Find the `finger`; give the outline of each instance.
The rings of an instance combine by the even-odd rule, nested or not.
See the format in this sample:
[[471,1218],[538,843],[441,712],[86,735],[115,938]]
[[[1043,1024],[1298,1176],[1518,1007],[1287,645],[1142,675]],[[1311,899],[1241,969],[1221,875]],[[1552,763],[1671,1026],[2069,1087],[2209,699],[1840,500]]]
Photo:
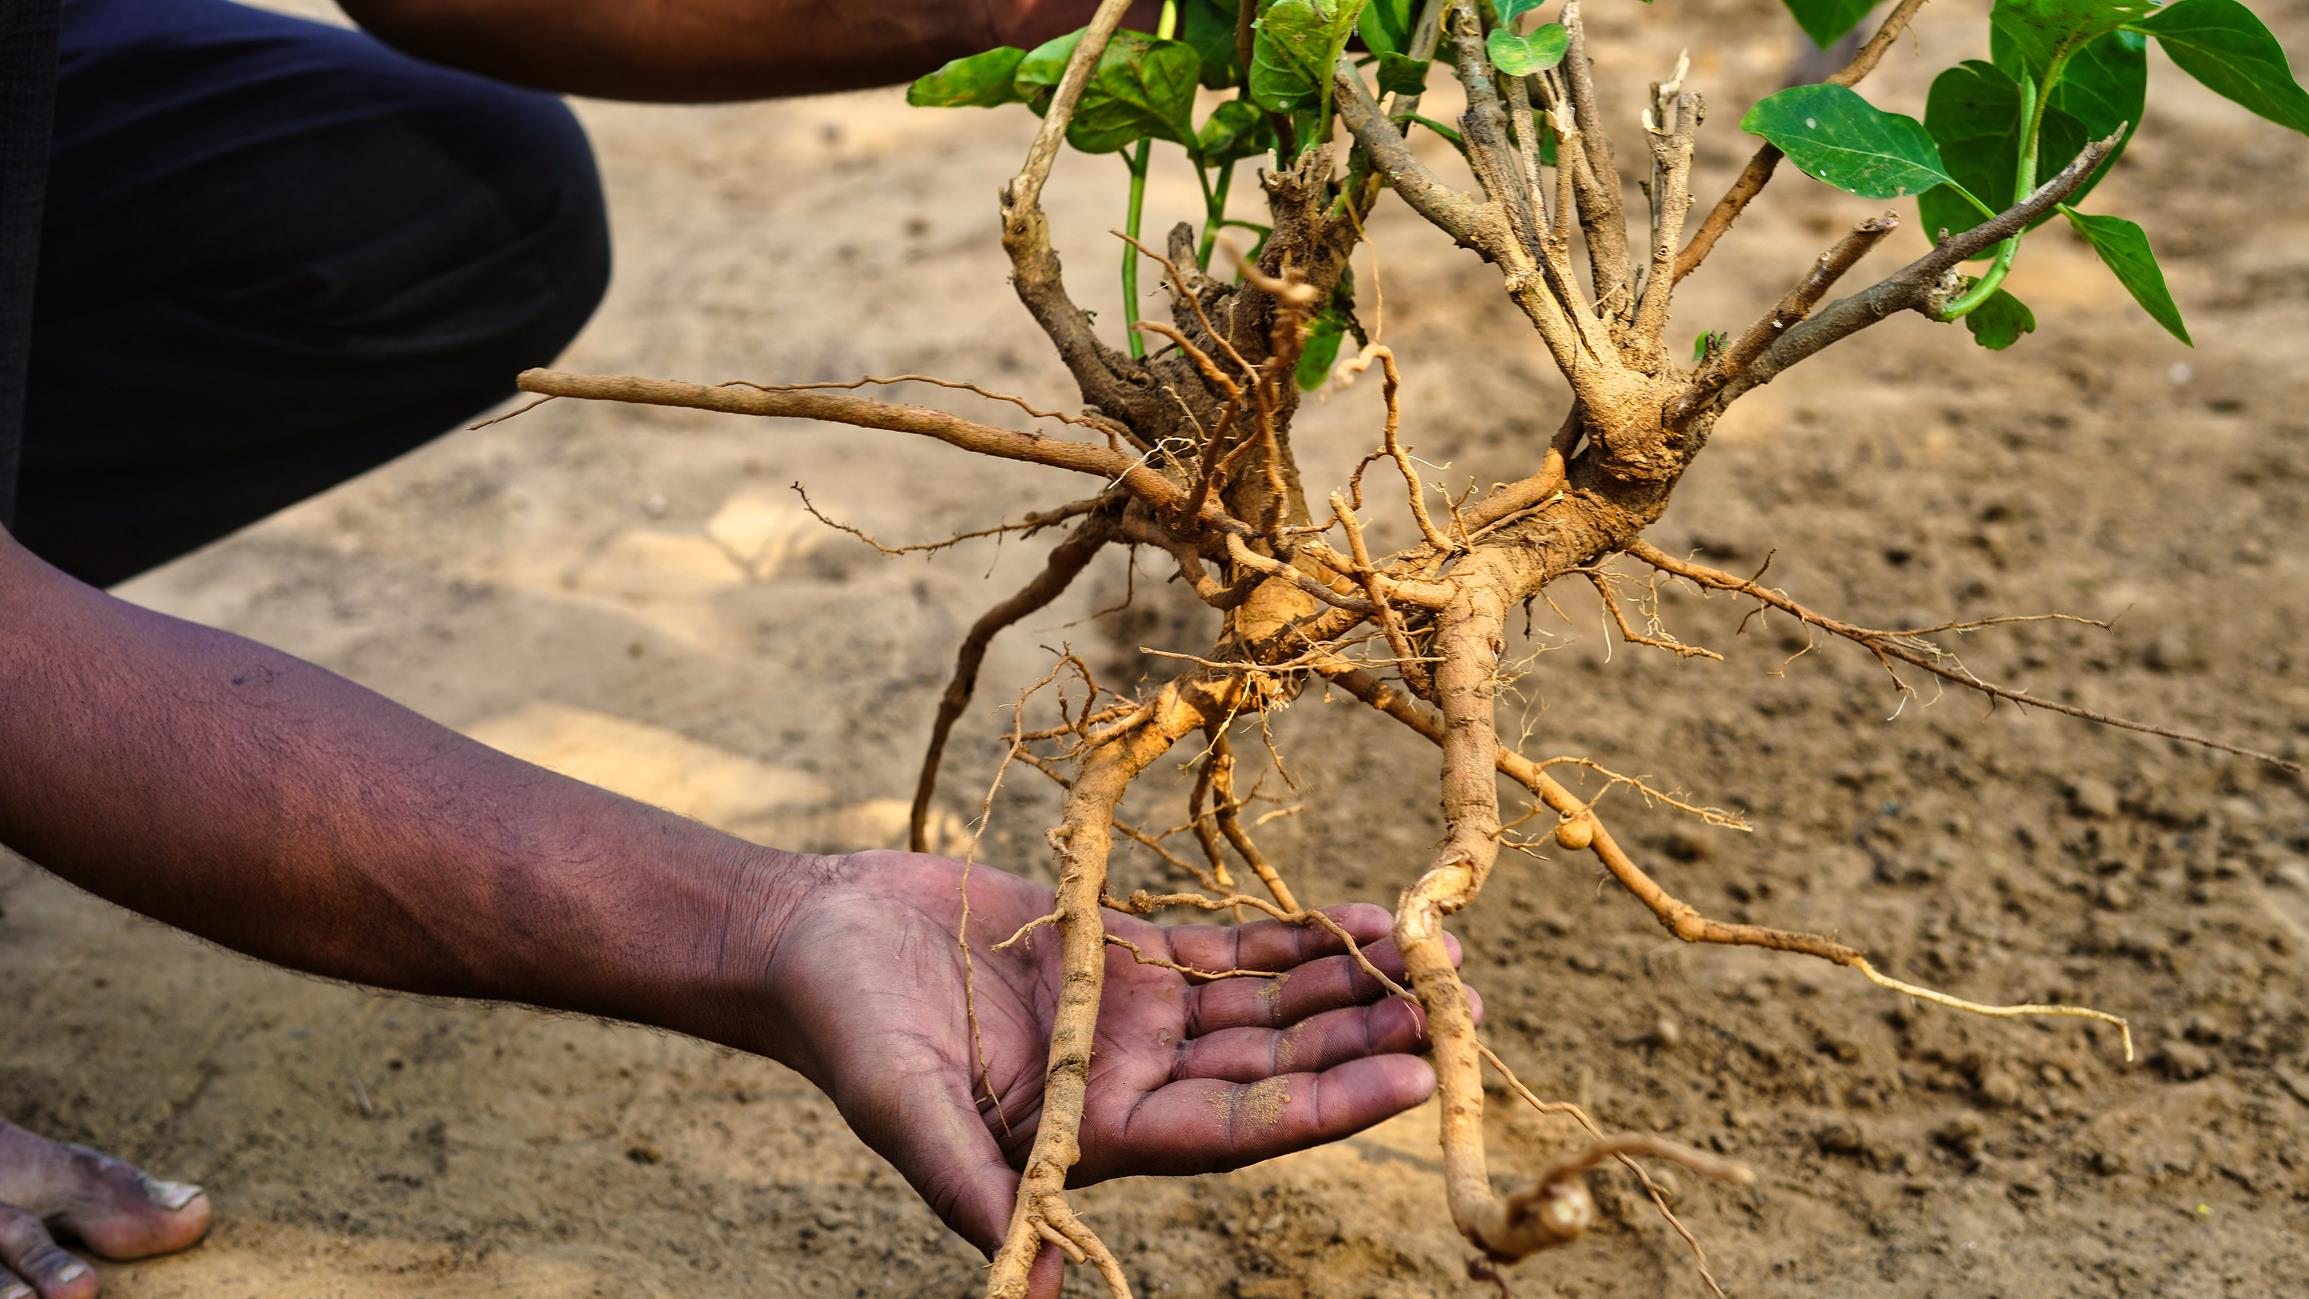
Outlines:
[[[1242,926],[1197,925],[1166,929],[1174,961],[1199,969],[1285,970],[1310,960],[1346,952],[1347,947],[1339,936],[1323,925],[1264,920]],[[1384,908],[1369,904],[1349,904],[1323,910],[1359,944],[1369,945],[1389,936],[1393,916]]]
[[[1226,1028],[1247,1027],[1281,1028],[1323,1011],[1371,1002],[1389,994],[1386,986],[1371,976],[1353,956],[1334,956],[1306,962],[1275,978],[1239,977],[1199,984],[1187,991],[1188,1036],[1197,1037]],[[1363,948],[1373,966],[1398,983],[1406,976],[1402,959],[1390,938]],[[1446,935],[1447,946],[1455,965],[1462,955],[1458,942]]]
[[[41,1299],[93,1299],[99,1289],[97,1278],[88,1265],[60,1248],[37,1216],[13,1206],[0,1206],[0,1268],[29,1284]],[[7,1282],[0,1281],[0,1294],[8,1288]]]
[[[1285,1029],[1230,1028],[1185,1041],[1180,1050],[1172,1080],[1200,1078],[1245,1082],[1296,1072],[1323,1070],[1361,1057],[1418,1050],[1425,1043],[1424,1023],[1417,1008],[1396,997],[1388,997],[1369,1004],[1318,1013]],[[1481,1001],[1470,993],[1479,1018]]]
[[1347,1136],[1423,1102],[1435,1089],[1435,1076],[1428,1063],[1414,1055],[1388,1054],[1352,1060],[1324,1071],[1286,1074],[1249,1084],[1197,1078],[1170,1084],[1148,1095],[1126,1116],[1120,1133],[1099,1145],[1099,1177],[1145,1174],[1182,1175],[1224,1171]]
[[1064,1279],[1065,1259],[1058,1250],[1046,1244],[1038,1256],[1029,1273],[1028,1290],[1029,1299],[1059,1299]]
[[876,1088],[853,1113],[844,1113],[863,1139],[894,1166],[946,1225],[990,1256],[1006,1235],[1020,1176],[1007,1162],[961,1083],[947,1078],[916,1075],[910,1078],[891,1077],[886,1086]]

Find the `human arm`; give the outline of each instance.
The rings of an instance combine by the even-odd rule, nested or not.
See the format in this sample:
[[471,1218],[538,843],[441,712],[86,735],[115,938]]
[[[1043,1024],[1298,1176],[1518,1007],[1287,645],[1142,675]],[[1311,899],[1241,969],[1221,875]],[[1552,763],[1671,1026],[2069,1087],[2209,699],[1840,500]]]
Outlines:
[[[88,890],[232,948],[313,973],[431,994],[515,1001],[654,1024],[757,1052],[801,1070],[958,1231],[983,1248],[996,1241],[1034,1121],[1059,971],[1053,942],[990,948],[1051,905],[1050,889],[981,865],[970,871],[974,996],[966,1004],[957,935],[963,866],[902,853],[810,858],[766,850],[494,753],[323,670],[240,638],[140,609],[59,575],[0,534],[0,840]],[[1197,983],[1114,950],[1084,1133],[1083,1179],[1230,1168],[1352,1132],[1425,1098],[1433,1076],[1415,1057],[1417,1017],[1359,972],[1327,930],[1276,925],[1162,928],[1114,915],[1109,925],[1149,954],[1194,966],[1287,969],[1292,977]],[[1382,909],[1361,906],[1338,916],[1382,967],[1399,976]],[[972,1100],[988,1080],[1005,1105],[1001,1119]],[[982,1050],[970,1047],[974,1004]]]
[[[849,89],[912,79],[950,59],[1006,44],[1029,46],[1084,24],[1094,6],[1090,0],[877,0],[873,3],[827,4],[801,0],[339,0],[348,15],[380,38],[420,57],[541,89],[619,99],[691,102],[754,99]],[[1151,27],[1156,6],[1148,2],[1130,15],[1135,25]]]

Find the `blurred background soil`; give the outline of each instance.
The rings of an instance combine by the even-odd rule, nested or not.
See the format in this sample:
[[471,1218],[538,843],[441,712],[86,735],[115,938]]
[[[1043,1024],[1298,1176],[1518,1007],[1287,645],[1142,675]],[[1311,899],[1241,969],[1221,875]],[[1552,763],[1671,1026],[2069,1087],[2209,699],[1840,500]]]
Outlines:
[[[2301,783],[2249,762],[1931,691],[1906,703],[1854,646],[1820,644],[1727,600],[1663,591],[1662,618],[1722,664],[1614,645],[1584,588],[1535,613],[1519,700],[1536,753],[1579,753],[1750,816],[1745,836],[1613,793],[1614,824],[1672,889],[1718,917],[1832,931],[1893,972],[1981,999],[2085,1001],[2132,1017],[2143,1054],[2126,1065],[2110,1032],[2069,1021],[1989,1022],[1904,1003],[1844,972],[1788,956],[1679,947],[1581,857],[1509,858],[1461,928],[1496,1046],[1540,1092],[1752,1162],[1753,1191],[1683,1186],[1681,1208],[1734,1295],[2043,1296],[2298,1294],[2309,1265],[2309,803]],[[979,1266],[804,1084],[770,1064],[630,1027],[369,994],[272,970],[134,919],[12,860],[0,863],[0,1113],[211,1187],[222,1225],[197,1253],[106,1273],[117,1299],[263,1297],[968,1295]],[[963,627],[1039,565],[1033,542],[889,560],[809,519],[789,485],[887,542],[922,540],[1073,497],[1082,484],[877,433],[564,402],[439,444],[129,586],[129,598],[281,645],[495,745],[779,846],[830,851],[899,843],[921,737]],[[1962,331],[1899,318],[1742,401],[1683,485],[1656,541],[1772,577],[1814,605],[1880,626],[2053,609],[2118,618],[2113,632],[2037,624],[1964,637],[1967,662],[1990,678],[2299,755],[2309,746],[2308,224],[2303,142],[2204,93],[2160,61],[2149,128],[2091,206],[2147,225],[2199,344],[2169,340],[2064,231],[2032,240],[2013,283],[2043,324],[2013,352],[1977,353]],[[973,379],[1063,406],[1073,395],[1006,285],[993,201],[1033,128],[1025,112],[911,112],[893,91],[734,108],[580,107],[602,155],[622,257],[610,298],[565,365],[704,380],[797,381],[916,371]],[[1429,1108],[1342,1144],[1225,1177],[1104,1186],[1080,1199],[1144,1293],[1272,1298],[1478,1294],[1443,1206]],[[1379,222],[1387,338],[1404,360],[1407,439],[1453,483],[1522,475],[1558,421],[1563,389],[1489,270],[1390,204]],[[1437,834],[1433,751],[1371,714],[1309,696],[1276,721],[1303,809],[1265,832],[1305,897],[1392,901]],[[1799,39],[1768,0],[1597,6],[1607,77],[1637,92],[1693,40],[1694,82],[1714,103],[1699,190],[1712,198],[1749,150],[1737,113],[1779,82]],[[999,642],[944,785],[948,828],[976,808],[1005,701],[1065,643],[1127,682],[1140,643],[1200,649],[1204,620],[1145,564],[1124,614],[1125,560],[1109,555],[1062,605]],[[1867,205],[1785,172],[1679,301],[1678,336],[1744,324]],[[1580,1248],[1518,1269],[1518,1294],[1702,1296],[1690,1255],[1621,1179],[1603,1174],[1604,1225]],[[1067,156],[1050,199],[1075,289],[1113,321],[1122,167]],[[1985,51],[1985,2],[1935,4],[1868,87],[1877,102],[1916,111],[1933,71]],[[1379,393],[1368,383],[1309,404],[1298,438],[1313,485],[1335,481],[1376,438]],[[1014,779],[989,836],[992,861],[1039,873],[1052,799]],[[1570,1139],[1562,1124],[1496,1103],[1490,1143],[1502,1177],[1537,1168]],[[1191,175],[1157,168],[1150,228],[1196,212]],[[2267,0],[2262,15],[2309,62],[2309,1]],[[1167,765],[1132,804],[1167,825],[1185,787]],[[1126,848],[1117,886],[1160,880],[1161,864]],[[1921,246],[1912,228],[1869,264],[1880,271]]]

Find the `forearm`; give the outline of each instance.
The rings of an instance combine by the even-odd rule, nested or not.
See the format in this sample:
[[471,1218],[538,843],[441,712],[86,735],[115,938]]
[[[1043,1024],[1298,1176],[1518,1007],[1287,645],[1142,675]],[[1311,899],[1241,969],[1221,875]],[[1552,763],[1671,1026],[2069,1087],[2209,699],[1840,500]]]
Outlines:
[[58,575],[0,534],[0,841],[91,892],[239,951],[313,973],[428,994],[500,999],[638,1020],[716,1037],[745,971],[728,939],[774,933],[782,899],[779,858],[702,826],[533,767],[463,738],[335,675],[235,636],[136,608]]
[[814,3],[810,0],[339,0],[348,14],[379,37],[414,54],[507,81],[567,93],[627,99],[689,101],[750,99],[847,89],[911,79],[949,59],[999,45],[1010,34],[994,18],[991,0],[883,0],[877,3]]

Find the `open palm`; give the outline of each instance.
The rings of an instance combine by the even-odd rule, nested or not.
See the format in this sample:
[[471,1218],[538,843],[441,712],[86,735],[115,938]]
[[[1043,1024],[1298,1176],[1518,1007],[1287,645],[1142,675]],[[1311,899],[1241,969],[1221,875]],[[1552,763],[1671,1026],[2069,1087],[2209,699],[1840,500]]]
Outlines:
[[[968,876],[974,995],[966,1006],[964,955],[956,940],[962,913],[962,863],[900,852],[831,859],[786,926],[771,973],[799,1049],[779,1051],[827,1092],[859,1135],[894,1164],[949,1226],[985,1250],[1000,1242],[1040,1113],[1043,1073],[1062,970],[1056,936],[1042,929],[1003,953],[991,947],[1051,909],[1051,889],[981,865]],[[1108,930],[1152,957],[1199,969],[1277,971],[1278,977],[1195,980],[1111,946],[1073,1183],[1137,1174],[1192,1174],[1227,1170],[1353,1133],[1420,1102],[1433,1092],[1433,1071],[1412,1053],[1422,1044],[1417,1014],[1367,975],[1327,929],[1274,922],[1168,927],[1109,912]],[[1329,911],[1381,969],[1400,975],[1385,909],[1361,904]],[[1046,1249],[1035,1291],[1055,1293],[1056,1255]],[[973,1051],[970,1008],[974,1006],[981,1050]]]

